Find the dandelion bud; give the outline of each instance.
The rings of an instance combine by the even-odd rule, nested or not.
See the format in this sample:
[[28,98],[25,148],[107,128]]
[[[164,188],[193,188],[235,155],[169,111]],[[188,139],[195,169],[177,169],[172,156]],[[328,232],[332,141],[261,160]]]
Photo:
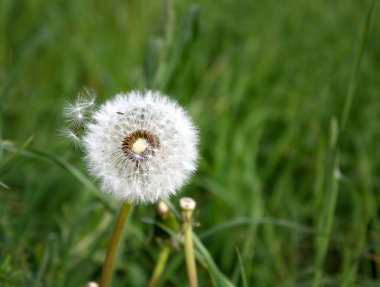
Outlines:
[[163,201],[159,201],[157,205],[157,212],[160,216],[165,217],[168,213],[169,212],[169,208],[167,204]]
[[196,201],[189,197],[184,197],[180,199],[180,206],[182,210],[186,210],[191,211],[195,210],[196,206]]
[[189,197],[184,197],[180,199],[180,206],[182,210],[182,217],[185,222],[192,222],[192,214],[196,207],[196,201]]

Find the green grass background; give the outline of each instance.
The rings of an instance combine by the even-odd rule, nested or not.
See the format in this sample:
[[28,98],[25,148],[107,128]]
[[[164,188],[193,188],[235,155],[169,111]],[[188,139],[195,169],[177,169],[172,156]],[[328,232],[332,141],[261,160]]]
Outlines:
[[[0,286],[84,286],[87,281],[98,279],[115,217],[114,208],[119,205],[107,197],[105,202],[88,176],[79,151],[56,134],[64,124],[61,111],[64,102],[86,86],[94,88],[100,104],[120,91],[149,88],[161,89],[186,107],[199,128],[201,136],[199,169],[191,182],[171,202],[177,207],[179,197],[187,195],[197,199],[198,209],[195,216],[200,225],[195,230],[222,273],[237,286],[286,286],[380,286],[380,240],[379,210],[380,198],[380,16],[372,1],[303,1],[297,0],[275,1],[223,0],[173,1],[164,9],[161,1],[1,0],[0,5],[0,251]],[[127,232],[114,280],[114,286],[146,286],[159,252],[152,235],[154,206],[141,206],[135,210]],[[187,279],[183,253],[179,250],[172,253],[161,286],[186,286]],[[199,264],[200,286],[212,286],[209,272]]]

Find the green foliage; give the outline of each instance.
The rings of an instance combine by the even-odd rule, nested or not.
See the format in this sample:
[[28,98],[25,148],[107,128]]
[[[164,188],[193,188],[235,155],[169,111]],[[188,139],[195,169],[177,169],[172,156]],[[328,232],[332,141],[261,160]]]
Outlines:
[[[95,3],[85,0],[25,1],[3,0],[0,4],[0,286],[84,286],[87,281],[98,280],[110,236],[117,203],[99,193],[96,184],[88,175],[80,153],[56,133],[65,124],[61,114],[63,103],[86,86],[94,88],[101,103],[117,92],[154,87],[170,95],[187,108],[199,127],[201,138],[199,170],[180,194],[172,199],[172,204],[177,207],[179,196],[190,195],[198,201],[195,217],[201,226],[194,228],[201,286],[232,284],[239,286],[329,286],[377,286],[380,282],[379,218],[380,128],[379,76],[380,32],[379,10],[375,1],[253,1],[245,0],[197,1],[106,1]],[[136,210],[130,223],[114,280],[115,286],[145,286],[153,270],[159,250],[152,237],[154,226],[141,219],[154,218],[154,207],[143,206]],[[183,286],[187,279],[183,252],[173,250],[162,278],[162,286]]]

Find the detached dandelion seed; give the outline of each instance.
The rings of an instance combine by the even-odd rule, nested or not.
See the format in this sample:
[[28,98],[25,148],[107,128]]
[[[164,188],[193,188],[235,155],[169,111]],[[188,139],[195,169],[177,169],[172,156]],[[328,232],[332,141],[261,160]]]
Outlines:
[[86,124],[91,120],[91,117],[94,110],[96,97],[94,92],[89,89],[85,88],[83,92],[78,93],[76,100],[66,101],[63,111],[63,114],[66,120],[68,127],[62,130],[61,129],[61,134],[70,140],[76,144],[74,145],[80,145],[81,137],[85,129]]
[[153,203],[166,198],[176,193],[181,186],[187,181],[196,168],[198,135],[196,129],[187,113],[177,104],[158,92],[150,91],[140,92],[134,91],[126,94],[118,94],[114,99],[107,102],[93,115],[93,122],[86,126],[86,132],[83,139],[88,165],[93,175],[100,179],[103,191],[132,204]]

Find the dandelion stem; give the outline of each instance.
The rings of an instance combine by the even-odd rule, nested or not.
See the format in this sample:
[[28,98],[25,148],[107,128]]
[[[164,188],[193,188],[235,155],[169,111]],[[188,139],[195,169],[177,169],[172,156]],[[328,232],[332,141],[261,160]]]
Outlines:
[[170,253],[170,245],[168,244],[164,244],[160,252],[154,271],[149,283],[149,287],[153,287],[157,286],[165,266],[169,257]]
[[196,287],[198,286],[197,279],[197,275],[195,259],[194,253],[192,233],[192,216],[193,210],[189,209],[185,209],[182,207],[183,208],[182,213],[183,221],[183,228],[185,240],[185,253],[187,269],[189,281],[191,287]]
[[117,252],[120,241],[123,231],[126,220],[133,207],[133,206],[126,202],[122,206],[119,213],[112,235],[111,240],[109,244],[107,254],[103,266],[102,274],[100,283],[100,287],[109,287],[111,282],[114,265]]

